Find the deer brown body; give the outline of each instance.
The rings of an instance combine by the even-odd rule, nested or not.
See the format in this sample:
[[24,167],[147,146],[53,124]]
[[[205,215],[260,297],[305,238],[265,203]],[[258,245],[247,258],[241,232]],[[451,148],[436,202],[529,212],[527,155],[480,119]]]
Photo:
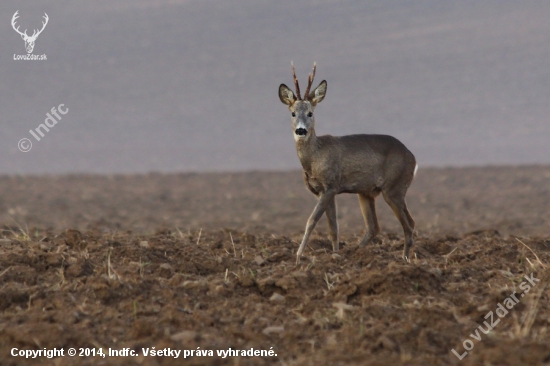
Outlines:
[[300,95],[299,85],[293,68],[296,96],[284,83],[279,86],[279,96],[282,102],[287,105],[292,113],[292,123],[298,156],[303,168],[304,180],[308,188],[319,200],[307,223],[304,236],[297,253],[299,259],[318,220],[325,214],[328,220],[330,236],[334,252],[339,249],[335,195],[342,193],[357,193],[361,209],[367,228],[366,233],[359,245],[367,245],[380,232],[375,209],[375,198],[381,193],[395,214],[404,230],[405,240],[403,255],[408,261],[410,248],[413,244],[413,232],[415,223],[407,208],[405,196],[415,174],[417,166],[414,155],[398,140],[392,136],[359,134],[337,137],[329,135],[317,136],[315,132],[314,108],[325,98],[327,87],[326,81],[322,81],[316,89],[309,93],[316,69],[315,64],[303,100]]

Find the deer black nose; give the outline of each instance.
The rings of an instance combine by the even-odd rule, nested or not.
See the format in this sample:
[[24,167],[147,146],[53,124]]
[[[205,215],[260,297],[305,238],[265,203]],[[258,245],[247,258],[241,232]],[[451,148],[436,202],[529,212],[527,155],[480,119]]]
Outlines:
[[303,128],[299,128],[295,130],[295,133],[298,135],[303,136],[307,135],[307,130]]

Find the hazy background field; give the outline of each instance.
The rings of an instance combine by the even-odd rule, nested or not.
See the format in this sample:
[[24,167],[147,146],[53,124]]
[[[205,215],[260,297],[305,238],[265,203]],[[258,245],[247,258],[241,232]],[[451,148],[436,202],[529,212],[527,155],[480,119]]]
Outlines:
[[[300,169],[290,130],[288,112],[278,99],[276,90],[281,82],[291,84],[290,60],[294,61],[303,84],[314,60],[318,62],[317,82],[328,79],[328,95],[317,111],[318,134],[385,133],[397,136],[415,153],[421,166],[550,163],[550,67],[550,1],[327,1],[189,0],[155,1],[130,0],[112,1],[54,1],[28,2],[5,0],[0,5],[0,111],[0,173],[119,172],[176,171],[218,171]],[[44,11],[51,20],[37,40],[34,54],[47,54],[47,61],[13,61],[13,54],[25,54],[23,41],[11,28],[10,19],[19,9],[21,29],[39,27]],[[28,132],[43,122],[48,111],[63,102],[70,112],[38,143]],[[34,142],[31,152],[20,153],[16,143],[25,136]]]

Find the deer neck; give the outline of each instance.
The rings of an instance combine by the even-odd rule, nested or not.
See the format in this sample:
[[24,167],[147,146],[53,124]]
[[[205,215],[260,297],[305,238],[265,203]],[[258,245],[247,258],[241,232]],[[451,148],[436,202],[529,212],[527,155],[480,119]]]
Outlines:
[[310,133],[306,139],[300,139],[296,141],[296,147],[299,159],[303,168],[307,172],[311,172],[311,168],[313,163],[314,158],[319,148],[318,139],[313,128],[310,131]]

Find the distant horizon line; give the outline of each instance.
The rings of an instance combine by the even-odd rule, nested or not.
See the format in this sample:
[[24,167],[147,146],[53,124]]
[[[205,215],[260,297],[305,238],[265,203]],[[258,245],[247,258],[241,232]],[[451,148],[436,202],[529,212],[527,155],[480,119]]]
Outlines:
[[[300,173],[303,171],[299,168],[294,169],[247,169],[225,170],[206,170],[202,171],[196,170],[176,170],[172,171],[164,170],[134,171],[108,172],[87,171],[45,172],[34,173],[0,172],[0,178],[24,177],[55,177],[78,176],[102,176],[106,177],[113,176],[138,176],[161,175],[215,175],[238,174],[264,173],[268,174],[279,173]],[[418,173],[421,174],[422,170],[430,170],[489,169],[501,169],[506,168],[511,169],[538,168],[550,168],[550,162],[548,163],[511,164],[494,164],[450,165],[419,165]]]

